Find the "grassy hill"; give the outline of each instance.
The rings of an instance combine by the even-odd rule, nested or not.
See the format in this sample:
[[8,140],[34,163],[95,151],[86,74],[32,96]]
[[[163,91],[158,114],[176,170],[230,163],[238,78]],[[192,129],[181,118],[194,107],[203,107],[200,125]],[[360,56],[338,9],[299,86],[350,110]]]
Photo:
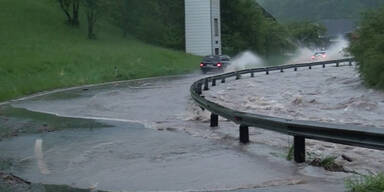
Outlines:
[[0,101],[6,100],[40,91],[85,84],[146,77],[185,73],[197,69],[200,58],[188,55],[182,52],[161,48],[143,43],[133,38],[122,38],[121,32],[111,25],[102,23],[97,26],[97,40],[91,41],[86,38],[86,20],[82,19],[80,28],[71,28],[65,24],[65,17],[54,0],[0,0]]

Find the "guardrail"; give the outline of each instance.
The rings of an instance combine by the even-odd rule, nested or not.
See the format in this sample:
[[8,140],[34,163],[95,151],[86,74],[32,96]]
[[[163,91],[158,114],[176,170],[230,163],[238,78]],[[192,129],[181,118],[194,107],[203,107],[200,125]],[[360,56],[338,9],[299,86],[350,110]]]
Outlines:
[[199,106],[211,112],[211,127],[218,127],[218,117],[221,116],[238,124],[240,124],[239,129],[239,136],[240,142],[245,144],[249,142],[249,127],[261,128],[289,135],[294,136],[294,160],[299,163],[305,162],[305,138],[342,144],[362,147],[374,149],[384,150],[384,128],[366,127],[350,125],[327,123],[311,121],[294,120],[274,117],[262,115],[243,112],[230,109],[206,99],[202,95],[203,91],[209,90],[210,84],[215,87],[218,82],[225,83],[227,79],[233,77],[237,80],[246,74],[250,74],[251,79],[255,73],[265,72],[268,76],[271,71],[278,71],[283,72],[288,69],[294,69],[296,72],[298,68],[307,67],[311,70],[313,66],[322,66],[323,68],[328,65],[334,65],[339,68],[340,64],[346,63],[351,67],[355,59],[351,58],[346,59],[308,63],[286,65],[270,67],[250,69],[227,73],[201,79],[193,83],[190,89],[192,97]]

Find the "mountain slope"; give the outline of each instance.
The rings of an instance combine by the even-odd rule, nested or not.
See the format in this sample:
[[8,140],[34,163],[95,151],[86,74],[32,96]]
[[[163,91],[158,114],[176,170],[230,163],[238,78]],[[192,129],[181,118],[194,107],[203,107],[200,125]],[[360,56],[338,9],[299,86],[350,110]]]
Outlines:
[[320,0],[316,1],[310,0],[255,0],[258,2],[273,15],[279,19],[283,21],[302,20],[314,20],[316,21],[320,20],[341,19],[350,19],[356,21],[360,18],[361,12],[370,9],[374,9],[380,6],[384,5],[384,0]]

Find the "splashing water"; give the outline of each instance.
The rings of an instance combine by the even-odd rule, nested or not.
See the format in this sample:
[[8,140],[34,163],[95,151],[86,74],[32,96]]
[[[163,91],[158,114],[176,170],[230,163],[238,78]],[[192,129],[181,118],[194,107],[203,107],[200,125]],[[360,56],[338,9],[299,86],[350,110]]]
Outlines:
[[330,60],[339,59],[345,57],[346,52],[344,50],[349,47],[349,41],[344,38],[340,36],[339,38],[334,41],[334,42],[327,51],[328,56]]
[[244,52],[243,52],[234,57],[230,65],[226,68],[226,72],[228,72],[246,69],[249,68],[263,67],[264,63],[263,59],[256,54],[251,52],[252,51],[246,51]]
[[[332,60],[344,58],[346,53],[346,52],[343,50],[349,46],[349,41],[344,38],[340,36],[335,40],[334,40],[332,44],[329,48],[325,50],[327,55],[326,61],[327,60]],[[288,61],[287,63],[292,64],[297,63],[312,62],[311,58],[315,51],[310,49],[306,47],[302,47],[300,48],[299,48],[295,56],[289,60]]]

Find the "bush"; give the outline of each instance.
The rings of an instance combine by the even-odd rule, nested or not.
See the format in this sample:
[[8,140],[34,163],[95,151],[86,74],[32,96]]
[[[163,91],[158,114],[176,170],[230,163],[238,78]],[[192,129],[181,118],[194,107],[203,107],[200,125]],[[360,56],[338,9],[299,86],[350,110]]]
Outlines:
[[358,178],[350,179],[346,181],[346,186],[348,191],[351,192],[383,192],[384,190],[384,174],[381,173],[381,174],[370,176],[362,176]]
[[384,6],[382,8],[376,11],[368,12],[365,14],[360,27],[351,43],[350,52],[354,55],[356,59],[359,64],[359,71],[363,79],[367,85],[377,88],[384,89]]

